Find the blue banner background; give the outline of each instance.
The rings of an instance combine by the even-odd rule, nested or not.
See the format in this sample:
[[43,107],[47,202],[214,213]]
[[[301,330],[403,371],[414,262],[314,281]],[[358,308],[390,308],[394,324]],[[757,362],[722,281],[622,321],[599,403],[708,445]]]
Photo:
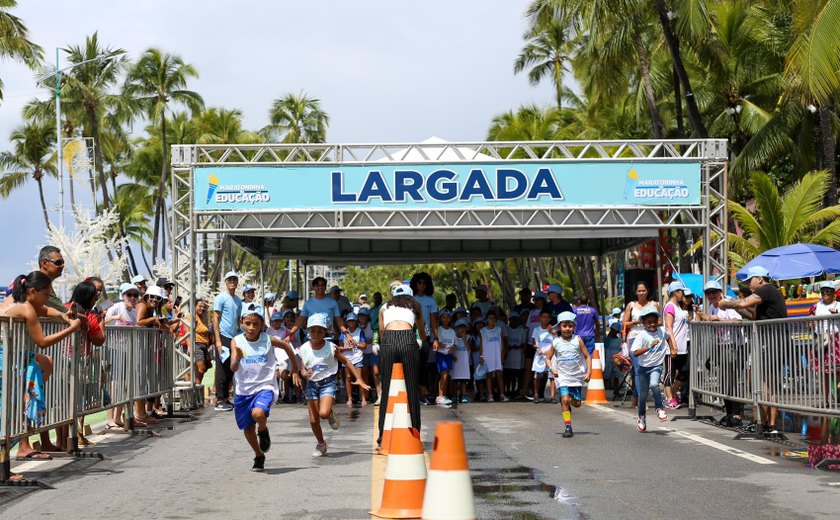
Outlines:
[[[509,208],[543,206],[614,206],[699,205],[701,200],[700,163],[589,162],[527,163],[509,163],[394,164],[355,166],[225,166],[197,167],[194,172],[195,210],[385,208],[402,209],[423,207],[454,209],[485,207]],[[405,201],[386,202],[377,197],[358,201],[365,185],[371,188],[371,174],[381,180],[378,193],[394,196],[399,192],[394,186],[397,178],[408,179],[402,182],[425,182],[435,171],[444,170],[452,173],[438,173],[432,177],[438,179],[431,193],[426,185],[415,192],[425,199],[417,202],[408,194]],[[508,192],[525,191],[519,198],[498,199],[499,190],[496,184],[498,170],[508,170],[507,175],[526,181],[524,189],[516,190],[516,181],[508,180]],[[447,193],[449,188],[456,196],[455,200],[436,200],[433,194]],[[464,201],[458,199],[468,184],[472,186],[473,196]],[[534,183],[539,183],[535,198],[528,200],[528,193],[534,193]],[[486,183],[481,182],[480,175],[471,171],[481,169]],[[562,200],[556,196],[555,185],[562,195]],[[387,186],[387,193],[382,191],[383,184]]]

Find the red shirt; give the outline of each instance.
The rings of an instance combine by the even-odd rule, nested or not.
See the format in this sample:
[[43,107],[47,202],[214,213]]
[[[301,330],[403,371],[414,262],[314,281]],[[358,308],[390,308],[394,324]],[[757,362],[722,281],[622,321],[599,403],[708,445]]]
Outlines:
[[[102,333],[102,326],[98,314],[90,312],[83,312],[83,315],[88,319],[88,326],[86,346],[84,350],[86,354],[90,354],[90,339],[91,337]],[[65,307],[69,309],[71,303],[66,303]]]

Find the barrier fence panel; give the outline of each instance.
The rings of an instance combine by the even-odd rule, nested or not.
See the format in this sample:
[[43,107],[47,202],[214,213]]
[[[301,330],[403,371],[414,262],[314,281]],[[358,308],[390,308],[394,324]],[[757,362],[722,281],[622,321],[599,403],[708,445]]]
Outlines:
[[828,316],[740,322],[696,322],[691,325],[691,391],[705,399],[718,398],[814,415],[840,416],[840,391],[838,387],[840,366],[840,317]]

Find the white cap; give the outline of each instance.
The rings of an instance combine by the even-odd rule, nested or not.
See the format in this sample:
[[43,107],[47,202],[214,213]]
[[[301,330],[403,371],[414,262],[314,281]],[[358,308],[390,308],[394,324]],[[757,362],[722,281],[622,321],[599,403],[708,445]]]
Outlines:
[[704,292],[707,291],[711,291],[715,290],[719,291],[723,291],[723,289],[721,285],[718,281],[714,280],[709,280],[704,286]]
[[316,313],[308,317],[307,324],[307,328],[316,327],[327,328],[327,320],[328,316],[324,313]]
[[149,280],[143,275],[139,274],[131,278],[131,284],[137,284],[142,282],[146,282]]
[[413,296],[413,290],[407,285],[396,285],[392,290],[392,296],[397,296],[402,295]]
[[164,300],[168,299],[163,289],[157,286],[153,286],[148,288],[144,296],[145,297],[152,296],[156,296]]
[[230,278],[239,278],[239,274],[234,271],[228,271],[224,276],[224,280],[226,280]]
[[243,318],[249,315],[258,315],[262,317],[264,313],[263,311],[263,307],[257,304],[251,303],[247,304],[244,304],[241,311],[240,318]]
[[134,284],[125,282],[127,283],[122,283],[120,286],[120,296],[122,296],[131,290],[138,291],[138,290]]
[[833,281],[824,281],[819,285],[820,290],[825,289],[826,289],[837,290]]

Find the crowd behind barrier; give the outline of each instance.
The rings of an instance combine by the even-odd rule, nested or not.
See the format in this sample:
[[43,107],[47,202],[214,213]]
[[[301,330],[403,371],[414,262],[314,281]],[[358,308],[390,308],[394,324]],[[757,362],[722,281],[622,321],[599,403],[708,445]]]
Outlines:
[[[68,443],[70,452],[78,450],[77,431],[78,419],[120,405],[125,405],[128,416],[127,427],[131,428],[132,410],[131,403],[136,400],[168,395],[168,404],[172,403],[176,372],[172,335],[167,330],[127,326],[110,326],[105,329],[106,341],[102,346],[91,345],[83,331],[72,334],[64,340],[45,349],[39,348],[29,336],[24,319],[0,317],[0,346],[2,350],[0,372],[0,448],[2,452],[2,468],[0,480],[8,480],[10,473],[10,451],[21,438],[63,426],[69,426]],[[45,334],[49,335],[66,327],[63,320],[42,318],[40,322]],[[44,359],[45,355],[51,362],[52,367],[46,375],[39,362]]]
[[758,407],[767,406],[808,415],[831,416],[840,417],[840,355],[840,319],[836,316],[803,317],[755,321],[731,322],[693,322],[691,330],[691,381],[692,397],[699,396],[702,402],[710,403],[717,399],[733,401]]

